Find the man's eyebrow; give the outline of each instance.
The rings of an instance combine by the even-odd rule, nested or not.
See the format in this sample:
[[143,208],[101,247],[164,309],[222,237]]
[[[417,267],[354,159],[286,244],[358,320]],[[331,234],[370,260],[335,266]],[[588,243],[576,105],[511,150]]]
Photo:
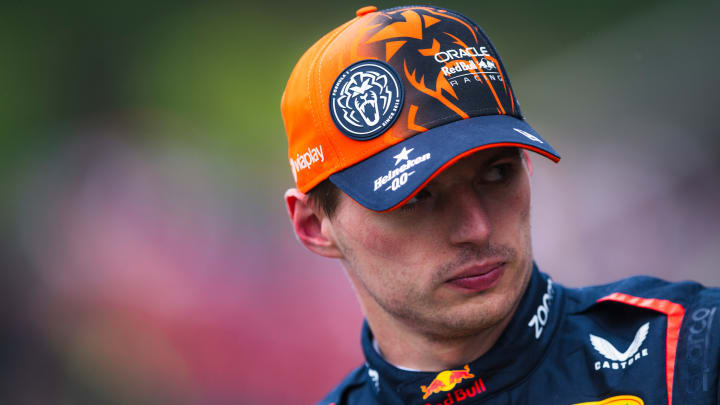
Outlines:
[[[521,160],[521,149],[517,148],[504,148],[500,150],[492,150],[493,154],[487,158],[482,161],[482,165],[490,165],[494,163],[499,160],[507,158],[516,157]],[[423,190],[435,182],[436,178],[434,178],[422,187],[419,188],[418,191]],[[495,149],[500,149],[499,147]]]

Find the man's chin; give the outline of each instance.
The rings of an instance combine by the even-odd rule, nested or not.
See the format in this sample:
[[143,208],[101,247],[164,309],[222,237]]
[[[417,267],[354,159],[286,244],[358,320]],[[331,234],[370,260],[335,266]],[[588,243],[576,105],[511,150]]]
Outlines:
[[422,327],[427,335],[432,336],[437,339],[454,339],[470,337],[482,332],[501,325],[512,315],[513,309],[512,301],[506,302],[501,298],[500,302],[493,302],[496,300],[474,303],[470,303],[466,302],[454,308],[449,308],[440,315],[439,314],[424,322]]

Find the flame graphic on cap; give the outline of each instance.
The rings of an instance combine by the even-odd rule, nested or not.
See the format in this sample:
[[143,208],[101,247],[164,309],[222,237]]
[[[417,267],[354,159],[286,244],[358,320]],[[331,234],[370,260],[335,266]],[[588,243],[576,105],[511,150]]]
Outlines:
[[[453,87],[439,68],[436,77],[426,77],[413,62],[417,60],[411,52],[418,52],[418,56],[431,57],[441,51],[441,44],[438,39],[466,48],[480,44],[478,37],[479,32],[466,21],[448,13],[444,10],[438,10],[427,7],[413,7],[394,10],[381,14],[381,18],[388,19],[379,23],[375,18],[367,25],[368,31],[377,30],[363,43],[357,43],[358,47],[384,42],[384,57],[386,62],[397,56],[401,49],[415,45],[416,49],[410,49],[410,54],[405,56],[402,61],[403,72],[408,83],[418,91],[438,101],[445,107],[461,118],[467,119],[471,115],[458,104],[459,99]],[[513,95],[501,70],[499,61],[490,54],[482,56],[496,65],[502,86],[497,89],[481,68],[477,56],[469,56],[474,63],[474,67],[467,71],[478,81],[487,86],[497,106],[497,114],[506,114],[507,112],[497,92],[502,91],[510,100],[510,113],[516,113]],[[421,113],[423,103],[409,105],[408,128],[417,131],[425,131],[424,127],[415,123],[415,117]],[[451,33],[438,30],[435,24],[445,22],[461,27]],[[454,67],[462,60],[447,61],[443,66]],[[425,41],[432,38],[430,46],[418,44],[418,41]],[[465,36],[467,41],[475,41],[469,44],[458,36]],[[359,53],[357,48],[351,51],[354,55]],[[461,33],[466,29],[467,36]]]

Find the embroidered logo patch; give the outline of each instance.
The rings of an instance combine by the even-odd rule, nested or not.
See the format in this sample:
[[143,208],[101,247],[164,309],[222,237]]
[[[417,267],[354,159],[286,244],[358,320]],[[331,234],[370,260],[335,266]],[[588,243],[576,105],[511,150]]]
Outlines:
[[331,116],[337,128],[345,135],[356,140],[370,140],[380,135],[390,128],[401,112],[404,96],[402,83],[397,73],[389,64],[376,60],[365,60],[353,64],[347,68],[338,76],[331,90],[329,103]]
[[594,369],[599,370],[603,368],[616,370],[625,368],[641,358],[647,356],[648,352],[647,348],[640,349],[649,332],[649,322],[642,325],[638,330],[630,346],[622,353],[606,339],[590,334],[590,342],[597,352],[604,356],[606,360],[602,362],[597,361]]
[[[451,391],[458,384],[467,379],[475,379],[475,375],[470,372],[469,365],[465,365],[463,369],[453,370],[446,370],[439,373],[427,386],[422,385],[421,390],[423,394],[423,401],[432,395],[440,393],[444,391]],[[465,399],[485,392],[485,386],[481,379],[477,378],[472,386],[467,389],[458,389],[452,392],[459,402]],[[452,395],[448,395],[449,400],[453,402]]]

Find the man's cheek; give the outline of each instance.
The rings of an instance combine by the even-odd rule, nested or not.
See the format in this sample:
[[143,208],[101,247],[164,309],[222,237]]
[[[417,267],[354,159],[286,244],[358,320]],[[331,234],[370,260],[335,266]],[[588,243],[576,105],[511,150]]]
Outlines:
[[371,227],[360,234],[360,242],[367,251],[376,256],[391,259],[399,259],[404,260],[409,252],[409,245],[410,241],[404,240],[396,235]]
[[412,266],[425,262],[432,253],[433,249],[429,248],[424,249],[421,247],[429,245],[421,236],[414,232],[404,233],[371,224],[367,224],[363,229],[358,231],[357,236],[357,241],[367,253],[379,259],[384,260],[391,261],[394,266],[401,265]]

